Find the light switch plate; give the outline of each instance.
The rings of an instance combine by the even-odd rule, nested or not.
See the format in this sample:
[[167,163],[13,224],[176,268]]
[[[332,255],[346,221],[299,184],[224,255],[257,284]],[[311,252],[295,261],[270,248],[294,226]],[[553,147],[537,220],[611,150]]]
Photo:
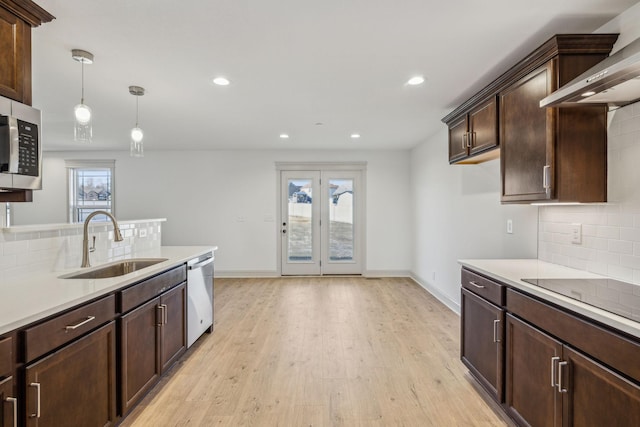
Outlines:
[[506,230],[508,234],[513,234],[513,221],[510,219],[508,219],[507,222],[507,230]]
[[582,227],[580,223],[574,223],[570,225],[570,227],[571,243],[579,245],[582,244]]

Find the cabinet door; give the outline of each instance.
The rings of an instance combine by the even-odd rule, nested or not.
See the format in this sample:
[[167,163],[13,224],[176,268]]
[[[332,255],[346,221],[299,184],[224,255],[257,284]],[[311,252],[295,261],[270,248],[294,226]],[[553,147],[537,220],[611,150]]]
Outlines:
[[467,119],[466,115],[458,121],[450,125],[449,130],[449,161],[451,164],[468,156],[468,137],[467,133],[468,129]]
[[504,310],[463,289],[462,288],[461,345],[461,359],[479,381],[500,403],[503,399],[502,385],[503,379],[503,368],[502,325],[504,321]]
[[505,399],[507,410],[511,416],[521,425],[542,426],[560,426],[562,419],[562,395],[555,390],[555,384],[553,358],[560,358],[562,351],[562,344],[533,327],[507,314],[506,319],[506,365],[505,384],[506,392]]
[[562,386],[566,389],[564,409],[564,426],[640,426],[640,387],[592,360],[565,346],[563,353],[563,359],[569,363],[562,373]]
[[30,62],[31,60],[31,27],[26,23],[9,12],[5,8],[0,8],[0,95],[13,99],[26,104],[31,104],[30,82],[31,76]]
[[[509,202],[545,200],[554,197],[553,143],[554,139],[553,125],[554,119],[552,108],[539,108],[539,101],[553,90],[553,61],[544,66],[526,76],[500,94],[500,131],[502,182],[502,202]],[[549,171],[545,173],[545,166],[549,166]]]
[[68,345],[39,361],[28,366],[25,370],[25,378],[27,426],[47,427],[72,426],[109,426],[115,423],[116,409],[115,376],[115,327],[112,322]]
[[164,319],[163,325],[161,329],[161,361],[162,371],[167,370],[186,349],[186,285],[182,284],[163,294],[161,298],[161,303]]
[[470,150],[468,154],[473,155],[498,146],[498,133],[497,106],[496,97],[492,97],[476,108],[469,113]]
[[121,406],[122,414],[126,413],[157,381],[161,372],[159,356],[160,341],[160,332],[162,317],[159,306],[161,298],[156,298],[121,317],[120,331],[121,355]]
[[14,388],[13,377],[9,377],[3,380],[0,380],[0,427],[11,427],[17,425],[17,406],[18,402],[14,393]]

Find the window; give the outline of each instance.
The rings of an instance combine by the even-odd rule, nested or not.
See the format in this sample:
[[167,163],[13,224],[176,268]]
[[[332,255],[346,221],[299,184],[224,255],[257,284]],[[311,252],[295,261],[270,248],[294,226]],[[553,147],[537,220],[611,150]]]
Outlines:
[[[68,220],[72,223],[84,221],[88,215],[97,210],[103,210],[115,215],[114,204],[114,182],[115,160],[67,160],[66,164],[68,171],[68,199],[69,203]],[[97,216],[96,220],[107,220],[107,216]]]

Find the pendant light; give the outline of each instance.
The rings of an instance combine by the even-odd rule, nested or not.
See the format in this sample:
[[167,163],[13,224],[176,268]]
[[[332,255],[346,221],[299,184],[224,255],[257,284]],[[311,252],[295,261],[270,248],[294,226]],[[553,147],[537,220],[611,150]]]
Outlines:
[[72,49],[72,58],[76,61],[81,63],[82,75],[82,85],[81,100],[79,104],[74,107],[74,140],[78,142],[91,142],[92,138],[92,111],[88,106],[84,104],[84,64],[93,64],[94,56],[89,52],[78,49]]
[[139,127],[138,120],[138,100],[140,96],[143,96],[145,91],[144,88],[137,86],[129,86],[129,94],[136,96],[136,120],[135,127],[131,129],[130,136],[131,141],[130,146],[130,157],[144,157],[143,145],[143,141],[144,135],[143,130]]

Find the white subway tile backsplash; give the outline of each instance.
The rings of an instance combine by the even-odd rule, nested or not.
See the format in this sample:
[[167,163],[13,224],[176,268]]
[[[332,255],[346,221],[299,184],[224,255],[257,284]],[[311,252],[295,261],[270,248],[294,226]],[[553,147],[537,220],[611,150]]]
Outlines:
[[624,267],[628,267],[628,268],[640,270],[640,257],[631,255],[621,255],[620,258],[620,265]]
[[[24,274],[43,271],[54,271],[59,269],[79,267],[81,263],[82,239],[83,230],[81,225],[73,226],[65,224],[35,231],[23,230],[19,228],[0,229],[0,286],[8,279]],[[119,226],[125,237],[122,242],[113,242],[113,232],[111,224],[90,224],[89,244],[92,245],[92,236],[96,236],[95,251],[90,254],[91,263],[106,262],[118,257],[123,257],[138,251],[154,249],[159,247],[161,243],[161,220],[123,222]],[[146,236],[141,238],[138,232],[141,228],[146,231]]]
[[614,253],[629,254],[633,254],[633,244],[631,241],[615,240],[609,240],[609,245],[608,250]]

